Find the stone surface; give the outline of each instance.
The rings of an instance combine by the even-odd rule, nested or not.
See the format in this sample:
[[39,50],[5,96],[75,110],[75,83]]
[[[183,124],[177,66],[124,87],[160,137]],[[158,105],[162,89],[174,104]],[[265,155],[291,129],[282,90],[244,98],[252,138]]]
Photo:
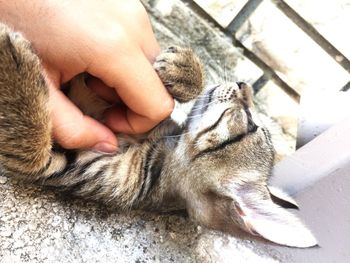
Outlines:
[[236,1],[228,0],[196,0],[194,1],[198,4],[219,23],[222,27],[227,27],[229,24],[233,19],[239,12],[244,5],[249,1],[245,0],[234,0]]
[[94,203],[90,203],[80,200],[72,200],[65,196],[57,195],[50,191],[10,181],[6,184],[0,186],[0,197],[3,201],[0,207],[0,262],[66,262],[193,262],[192,252],[198,235],[196,227],[183,217],[145,213],[136,211],[128,213],[118,213],[118,211],[111,211],[106,207]]
[[0,186],[0,198],[5,201],[0,206],[0,263],[16,262],[231,262],[232,258],[240,262],[279,262],[274,253],[267,245],[263,243],[225,235],[197,227],[181,215],[164,215],[135,211],[124,213],[113,211],[102,205],[87,202],[70,198],[39,187],[24,185],[10,179],[7,184]]
[[[237,36],[243,43],[268,64],[286,81],[295,89],[299,91],[312,88],[319,89],[333,89],[338,90],[349,81],[349,74],[343,69],[299,28],[280,11],[275,6],[272,0],[262,2],[247,22],[242,27]],[[349,59],[350,53],[350,40],[345,33],[350,20],[349,16],[350,4],[348,0],[321,1],[315,0],[304,1],[302,0],[284,1],[288,4],[316,29],[344,55]],[[225,28],[248,0],[194,0],[204,9],[217,21]],[[339,57],[335,59],[340,60],[343,58]]]
[[[242,27],[237,34],[242,43],[255,53],[266,63],[276,71],[279,76],[283,79],[294,89],[301,93],[306,90],[339,90],[350,80],[350,75],[297,26],[290,20],[273,4],[271,0],[263,1],[250,18]],[[338,0],[323,4],[318,1],[290,1],[297,10],[309,21],[318,28],[325,34],[324,36],[336,45],[342,47],[341,51],[345,54],[349,54],[349,48],[345,48],[348,39],[343,35],[346,30],[346,23],[340,23],[347,20],[346,10],[350,10],[349,6],[337,4],[342,0]],[[338,7],[340,8],[329,8],[329,6]],[[345,10],[343,12],[337,12],[341,9]],[[344,18],[335,20],[335,17]]]
[[0,184],[5,184],[7,182],[7,178],[3,176],[0,176]]
[[350,23],[350,18],[349,14],[350,10],[350,4],[349,0],[340,0],[326,1],[310,0],[306,1],[302,0],[287,0],[286,2],[293,8],[302,16],[308,20],[317,30],[341,52],[348,58],[350,58],[350,39],[344,34],[347,30],[347,27]]

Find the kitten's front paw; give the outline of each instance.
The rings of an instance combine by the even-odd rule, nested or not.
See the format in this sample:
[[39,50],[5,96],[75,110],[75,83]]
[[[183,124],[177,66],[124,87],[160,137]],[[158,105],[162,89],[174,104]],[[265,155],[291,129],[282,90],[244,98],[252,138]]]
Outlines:
[[181,102],[186,102],[193,99],[200,94],[203,88],[203,80],[202,65],[197,57],[190,48],[170,47],[160,54],[155,60],[154,67],[163,83],[174,98]]
[[22,72],[30,71],[34,64],[34,67],[39,67],[40,62],[36,55],[35,56],[33,52],[30,44],[19,32],[14,32],[4,24],[0,23],[0,56],[1,66],[0,70],[3,78],[7,73],[7,77],[12,77],[16,74],[25,74]]
[[36,173],[48,162],[51,145],[50,120],[48,108],[48,101],[49,93],[42,73],[39,59],[33,52],[29,42],[18,33],[14,32],[4,24],[0,23],[0,165],[8,171],[14,171],[18,174],[27,174],[31,175]]

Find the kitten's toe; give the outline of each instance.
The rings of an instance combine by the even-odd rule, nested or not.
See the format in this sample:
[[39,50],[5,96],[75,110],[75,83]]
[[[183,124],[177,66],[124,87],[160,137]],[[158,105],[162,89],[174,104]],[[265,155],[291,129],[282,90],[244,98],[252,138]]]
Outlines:
[[38,58],[34,53],[31,47],[30,42],[23,38],[20,33],[11,31],[6,25],[0,23],[0,59],[3,72],[11,73],[15,71],[20,72],[26,71],[30,70],[33,66],[37,67],[40,63]]
[[177,48],[179,47],[173,46],[170,47],[165,50],[165,53],[177,53],[179,49]]
[[154,67],[166,88],[174,97],[176,99],[181,102],[186,102],[193,99],[201,93],[203,86],[203,79],[202,66],[198,58],[194,54],[191,49],[176,47],[170,47],[158,56],[154,64]]

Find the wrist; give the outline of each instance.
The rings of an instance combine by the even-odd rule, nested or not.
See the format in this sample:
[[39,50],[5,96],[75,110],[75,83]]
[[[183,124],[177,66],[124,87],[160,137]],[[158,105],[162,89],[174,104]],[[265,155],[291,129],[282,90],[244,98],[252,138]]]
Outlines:
[[[4,23],[10,27],[15,31],[19,32],[27,39],[34,44],[34,48],[38,51],[38,46],[43,46],[43,42],[47,42],[47,38],[51,35],[47,34],[49,30],[49,22],[48,24],[44,16],[51,16],[49,9],[50,1],[39,0],[33,1],[19,0],[5,1],[0,1],[0,20]],[[46,34],[46,38],[41,36],[45,36]]]
[[[35,20],[38,15],[38,9],[43,8],[41,3],[45,2],[40,0],[38,1],[33,1],[16,0],[12,1],[0,1],[0,20],[17,31],[27,32],[29,28],[28,25],[32,26],[32,22],[35,22]],[[30,24],[29,22],[30,19]]]

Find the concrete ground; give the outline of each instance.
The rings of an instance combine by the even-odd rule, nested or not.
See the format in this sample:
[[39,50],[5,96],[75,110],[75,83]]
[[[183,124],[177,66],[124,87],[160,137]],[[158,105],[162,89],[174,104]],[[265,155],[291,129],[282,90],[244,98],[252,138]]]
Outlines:
[[[50,190],[28,185],[0,176],[0,197],[2,201],[0,205],[0,263],[19,262],[182,262],[290,262],[280,253],[275,251],[274,246],[257,241],[224,235],[198,227],[182,216],[178,215],[163,215],[134,211],[123,213],[110,210],[105,206],[63,196]],[[185,6],[185,5],[177,1],[145,1],[153,23],[157,36],[163,47],[176,44],[180,45],[191,46],[205,62],[207,72],[208,84],[228,80],[239,80],[252,81],[260,74],[259,70],[242,56],[223,36],[197,17]],[[281,148],[290,146],[283,136],[279,127],[271,121],[281,142]]]

